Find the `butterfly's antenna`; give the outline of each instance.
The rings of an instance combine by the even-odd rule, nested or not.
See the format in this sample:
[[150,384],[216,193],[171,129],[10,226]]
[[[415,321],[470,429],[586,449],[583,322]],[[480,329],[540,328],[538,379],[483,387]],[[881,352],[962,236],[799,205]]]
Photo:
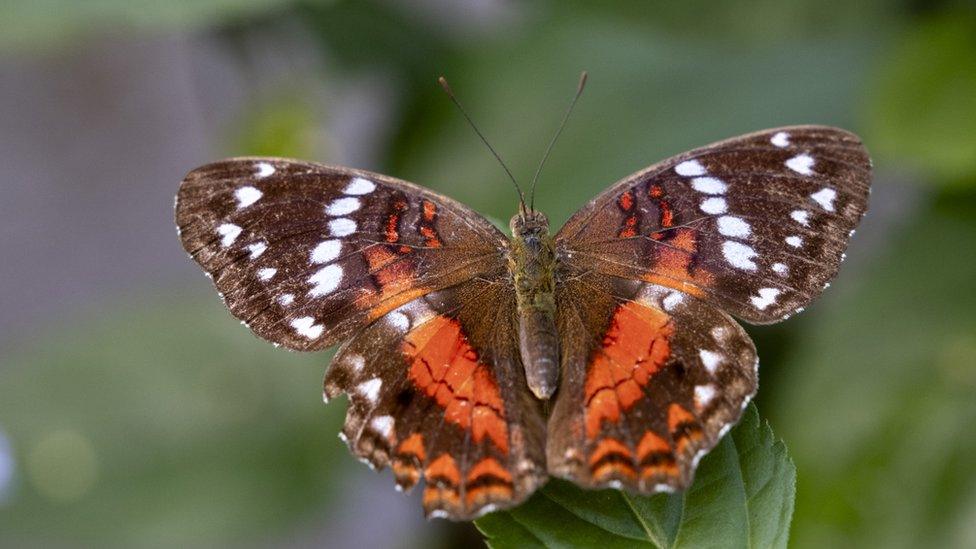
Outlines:
[[515,178],[500,156],[483,135],[457,99],[448,84],[445,78],[442,76],[438,78],[438,82],[478,136],[491,152],[505,171],[510,179],[513,183],[519,196],[520,208],[522,212],[526,211],[524,196]]
[[582,71],[580,78],[577,91],[562,120],[557,130],[549,144],[540,162],[531,182],[530,199],[529,207],[531,211],[534,207],[534,192],[540,173],[552,150],[555,143],[562,132],[567,122],[569,117],[584,89],[587,79],[587,71]]

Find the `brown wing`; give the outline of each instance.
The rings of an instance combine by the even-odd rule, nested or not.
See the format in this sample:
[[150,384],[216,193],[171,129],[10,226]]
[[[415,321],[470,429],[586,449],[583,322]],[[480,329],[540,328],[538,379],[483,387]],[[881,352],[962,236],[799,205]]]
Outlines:
[[615,487],[646,493],[683,489],[690,485],[698,461],[738,419],[757,387],[757,358],[753,344],[742,328],[727,314],[690,295],[658,285],[619,278],[593,272],[565,272],[557,296],[559,330],[562,337],[563,376],[548,425],[547,458],[549,472],[587,487]]
[[850,236],[866,209],[872,165],[858,137],[835,127],[801,126],[768,130],[727,140],[668,159],[618,182],[574,215],[556,235],[560,258],[580,268],[671,287],[699,297],[753,324],[776,322],[800,310],[820,294],[829,280],[835,275]]
[[[546,478],[544,463],[545,426],[539,403],[528,392],[520,363],[514,319],[514,294],[510,285],[487,276],[420,298],[386,314],[341,348],[325,380],[325,395],[330,398],[344,392],[350,395],[350,404],[343,432],[351,451],[375,467],[392,466],[399,489],[409,489],[424,479],[423,505],[428,516],[467,520],[492,510],[514,506],[530,495]],[[504,278],[501,271],[492,274]]]
[[375,319],[420,296],[496,269],[505,262],[507,239],[488,220],[453,200],[400,180],[368,172],[280,158],[236,158],[213,163],[194,170],[183,181],[176,201],[176,218],[183,246],[209,275],[232,313],[261,337],[295,350],[319,350],[337,343]]

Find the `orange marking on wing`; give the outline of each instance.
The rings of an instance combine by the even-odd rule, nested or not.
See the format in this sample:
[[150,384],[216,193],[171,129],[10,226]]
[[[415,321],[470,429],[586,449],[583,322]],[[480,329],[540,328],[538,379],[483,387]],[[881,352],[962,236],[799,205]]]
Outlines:
[[374,280],[381,290],[378,294],[374,292],[366,293],[357,298],[356,307],[369,310],[369,319],[374,320],[416,298],[429,293],[429,289],[416,286],[415,274],[416,270],[415,265],[411,260],[405,259],[384,245],[376,245],[365,248],[362,252]]
[[396,200],[393,205],[393,212],[388,216],[385,231],[385,237],[387,242],[392,243],[398,242],[399,238],[399,233],[398,226],[400,218],[400,213],[407,210],[408,206],[405,200]]
[[637,235],[637,225],[638,219],[636,215],[630,215],[625,221],[625,225],[618,234],[618,238],[631,238]]
[[423,504],[426,509],[440,508],[455,509],[460,506],[460,499],[458,488],[461,478],[456,462],[449,454],[443,453],[426,468],[424,474],[427,484],[423,496]]
[[670,447],[667,441],[655,433],[647,431],[639,443],[637,449],[637,455],[639,460],[645,459],[649,454],[659,452],[666,452],[670,453]]
[[596,446],[590,456],[589,462],[591,466],[594,465],[609,454],[620,454],[629,459],[633,458],[632,452],[622,443],[618,440],[613,438],[603,438]]
[[639,444],[637,450],[639,462],[642,467],[640,476],[644,479],[661,475],[673,477],[678,476],[679,472],[676,461],[672,453],[668,442],[658,435],[650,431],[646,431]]
[[428,510],[440,508],[455,510],[460,508],[460,498],[457,490],[453,488],[441,486],[432,486],[428,485],[424,490],[423,499],[423,506]]
[[660,198],[663,194],[663,188],[659,185],[651,185],[648,192],[651,198]]
[[672,403],[669,407],[668,412],[668,426],[673,438],[676,442],[678,453],[683,453],[686,447],[690,442],[700,440],[703,436],[695,418],[688,410],[676,403]]
[[455,486],[460,484],[461,477],[455,460],[450,454],[442,454],[428,465],[424,473],[428,482],[434,482],[437,480],[444,480]]
[[680,424],[696,421],[695,420],[694,416],[687,410],[677,403],[673,403],[669,406],[668,413],[668,424],[670,432],[674,432]]
[[489,484],[489,485],[469,487],[467,491],[466,500],[469,507],[479,507],[491,501],[507,500],[511,499],[513,492],[512,487],[504,484]]
[[489,457],[483,459],[476,463],[467,476],[468,483],[466,499],[468,506],[479,506],[493,500],[510,499],[513,492],[511,474],[500,465],[494,458]]
[[442,243],[439,238],[435,231],[432,227],[426,226],[421,226],[420,231],[421,235],[425,238],[427,247],[437,248],[442,247]]
[[633,464],[633,453],[623,444],[614,438],[604,438],[597,445],[591,454],[589,461],[593,478],[599,481],[611,476],[622,476],[633,479],[637,476]]
[[412,463],[407,462],[397,457],[393,462],[391,466],[395,477],[398,483],[403,487],[407,489],[411,488],[416,485],[420,477],[420,470]]
[[600,481],[612,477],[626,477],[630,479],[636,478],[636,473],[633,467],[625,463],[608,461],[602,464],[591,473],[595,480]]
[[424,220],[428,222],[432,222],[435,220],[437,209],[436,205],[432,202],[424,200],[422,204],[423,216]]
[[420,433],[413,433],[401,442],[397,449],[397,454],[415,457],[419,462],[423,463],[426,459],[426,452],[424,446],[423,435]]
[[616,424],[622,411],[626,411],[644,396],[643,388],[649,381],[652,375],[661,369],[670,355],[669,339],[673,333],[673,325],[670,318],[665,312],[631,300],[619,306],[615,312],[603,341],[602,349],[595,351],[588,370],[584,388],[584,395],[586,399],[586,430],[589,438],[596,438],[604,419]]
[[674,215],[672,210],[668,202],[662,200],[658,203],[661,211],[660,218],[660,222],[662,227],[668,228],[673,226]]
[[483,476],[490,475],[507,482],[512,482],[512,475],[495,459],[490,457],[486,457],[479,461],[472,467],[467,476],[468,482],[472,482]]
[[444,410],[446,420],[466,430],[470,429],[476,443],[487,437],[503,452],[508,453],[508,434],[504,414],[504,406],[497,383],[488,367],[480,363],[476,351],[470,346],[457,321],[443,316],[437,316],[419,325],[404,337],[403,351],[410,362],[408,378],[429,397],[433,398]]
[[629,211],[633,208],[634,204],[634,196],[632,191],[627,191],[619,196],[618,202],[619,206],[625,211]]
[[713,275],[700,268],[691,269],[692,259],[697,250],[697,240],[696,233],[692,228],[676,229],[675,236],[665,245],[659,245],[654,259],[650,269],[642,278],[646,281],[679,290],[697,297],[703,297],[705,293],[703,288],[709,288],[713,281]]

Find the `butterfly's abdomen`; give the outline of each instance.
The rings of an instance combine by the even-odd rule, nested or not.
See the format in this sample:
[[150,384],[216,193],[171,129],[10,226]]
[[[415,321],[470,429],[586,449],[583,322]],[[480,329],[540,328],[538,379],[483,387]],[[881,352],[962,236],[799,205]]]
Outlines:
[[513,241],[510,263],[516,293],[520,352],[528,386],[537,398],[548,399],[554,392],[557,386],[559,373],[559,353],[558,336],[555,320],[556,307],[554,294],[555,256],[554,242],[548,231],[548,221],[541,213],[533,212],[524,217],[516,216],[512,221]]

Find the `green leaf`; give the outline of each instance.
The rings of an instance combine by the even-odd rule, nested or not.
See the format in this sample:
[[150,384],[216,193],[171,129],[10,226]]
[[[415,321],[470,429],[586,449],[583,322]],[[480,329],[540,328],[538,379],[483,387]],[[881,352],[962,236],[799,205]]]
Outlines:
[[617,490],[586,491],[567,481],[553,480],[521,507],[488,515],[475,522],[492,548],[581,546],[618,547],[785,547],[788,539],[795,492],[795,468],[782,441],[775,438],[768,424],[761,422],[755,406],[749,405],[739,425],[701,462],[692,487],[683,494],[661,494],[646,498]]

